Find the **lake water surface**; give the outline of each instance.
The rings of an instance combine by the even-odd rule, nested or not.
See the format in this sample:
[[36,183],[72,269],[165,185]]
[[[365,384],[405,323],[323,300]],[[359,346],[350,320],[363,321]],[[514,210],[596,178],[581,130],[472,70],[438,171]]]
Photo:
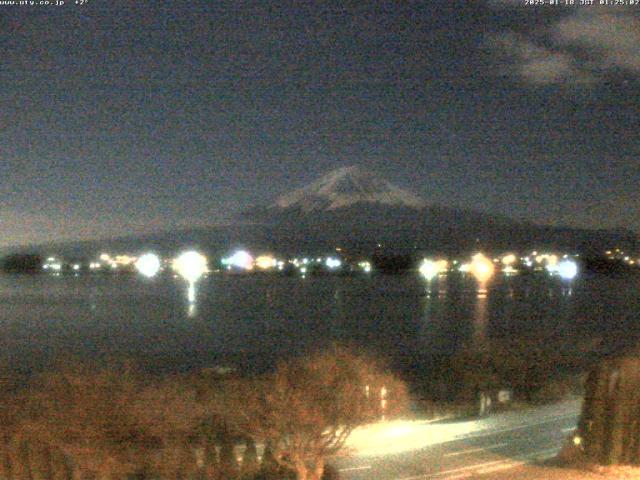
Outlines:
[[395,366],[408,372],[427,368],[432,362],[448,358],[462,349],[489,348],[496,342],[513,339],[572,350],[599,343],[599,351],[619,349],[640,337],[640,281],[636,278],[610,278],[602,276],[583,276],[570,285],[544,275],[499,276],[482,288],[473,279],[451,274],[428,285],[416,275],[356,277],[284,277],[263,275],[229,276],[213,274],[199,282],[195,307],[189,312],[184,283],[168,276],[149,280],[136,276],[83,275],[79,276],[0,276],[0,361],[3,366],[23,371],[42,368],[58,358],[71,356],[98,360],[129,358],[146,369],[178,371],[216,365],[227,365],[262,372],[280,359],[337,341],[353,344],[387,356]]

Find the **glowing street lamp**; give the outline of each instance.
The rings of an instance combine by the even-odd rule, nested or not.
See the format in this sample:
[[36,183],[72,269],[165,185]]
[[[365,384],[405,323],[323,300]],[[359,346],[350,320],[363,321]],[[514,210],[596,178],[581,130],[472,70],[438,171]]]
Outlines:
[[[333,257],[328,257],[325,262],[326,265],[329,269],[334,270],[340,267],[342,264],[341,260],[338,259]],[[307,264],[306,262],[304,261],[308,259],[303,259],[303,263]]]
[[157,254],[151,253],[146,253],[138,258],[136,262],[135,261],[135,266],[139,273],[149,278],[154,277],[159,271],[161,267],[161,263],[160,259]]
[[424,259],[419,268],[420,274],[428,281],[430,281],[438,275],[440,271],[440,265],[436,262],[429,259]]
[[578,272],[578,268],[576,263],[571,260],[565,260],[556,265],[556,270],[562,279],[567,280],[573,280],[576,276]]
[[188,299],[189,303],[195,303],[195,284],[203,274],[207,272],[207,258],[201,254],[195,251],[187,251],[175,259],[172,266],[175,271],[187,281],[189,285],[188,294]]
[[480,283],[485,283],[493,276],[495,268],[492,261],[485,256],[480,252],[472,257],[472,261],[470,265],[470,271],[476,278]]

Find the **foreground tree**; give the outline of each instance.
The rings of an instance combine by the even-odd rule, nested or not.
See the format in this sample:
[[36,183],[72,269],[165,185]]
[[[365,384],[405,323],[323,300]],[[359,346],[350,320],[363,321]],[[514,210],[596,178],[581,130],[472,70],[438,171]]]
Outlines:
[[585,454],[591,460],[601,464],[640,464],[640,351],[636,351],[626,356],[606,359],[590,372],[586,383],[584,403],[578,430],[583,440]]
[[385,372],[369,357],[354,354],[344,349],[336,349],[332,351],[280,364],[274,374],[254,382],[233,382],[227,385],[223,395],[226,402],[233,402],[224,409],[230,417],[229,422],[237,428],[270,445],[274,460],[282,467],[295,471],[298,480],[318,480],[322,477],[327,457],[338,453],[353,430],[364,423],[397,413],[406,406],[407,392],[403,383]]
[[131,414],[136,420],[137,424],[146,437],[146,451],[137,470],[151,478],[156,475],[162,478],[188,478],[203,472],[206,467],[215,467],[211,453],[212,443],[198,431],[206,415],[206,407],[199,401],[197,392],[186,379],[178,376],[171,376],[160,381],[150,382],[143,386],[129,407]]
[[[13,464],[14,474],[18,478],[50,478],[57,471],[69,471],[68,475],[78,478],[82,475],[92,475],[101,480],[133,473],[147,453],[147,447],[153,440],[144,430],[129,408],[138,393],[137,382],[130,371],[107,370],[95,372],[78,368],[37,377],[23,393],[22,402],[13,439],[15,454]],[[16,474],[18,468],[22,473]]]

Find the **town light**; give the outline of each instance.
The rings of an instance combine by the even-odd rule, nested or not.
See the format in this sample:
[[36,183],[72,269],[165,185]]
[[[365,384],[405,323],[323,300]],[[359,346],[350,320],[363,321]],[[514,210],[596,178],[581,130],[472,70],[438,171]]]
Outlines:
[[[330,269],[335,269],[339,268],[342,264],[342,263],[339,259],[331,257],[328,257],[325,262],[326,266]],[[304,260],[303,261],[303,263],[307,263]]]
[[494,267],[493,262],[481,253],[478,253],[472,257],[472,261],[470,265],[470,271],[476,278],[481,284],[487,281],[493,276],[494,272]]
[[420,274],[428,281],[430,281],[438,275],[439,271],[439,267],[437,263],[429,259],[424,259],[419,268]]
[[571,280],[577,276],[578,270],[577,264],[573,261],[569,260],[564,260],[558,264],[556,268],[557,272],[563,279],[567,280]]
[[226,259],[223,259],[223,264],[234,267],[246,270],[252,270],[254,263],[254,259],[251,254],[244,250],[239,250]]
[[205,256],[195,251],[187,251],[175,259],[173,263],[173,269],[181,276],[191,284],[197,281],[207,270],[207,260]]
[[136,269],[143,275],[150,278],[155,276],[159,272],[161,265],[160,259],[157,254],[151,253],[146,253],[138,258],[135,264]]
[[189,305],[188,315],[191,316],[195,313],[196,292],[195,287],[197,281],[203,274],[207,272],[207,268],[208,262],[205,256],[195,251],[187,251],[175,259],[172,265],[174,270],[188,282],[188,291],[187,293]]
[[358,263],[358,265],[365,273],[369,273],[372,271],[372,267],[370,262],[368,261],[362,261]]
[[513,254],[508,254],[503,257],[502,258],[502,262],[505,266],[509,266],[513,265],[516,261],[517,260],[515,255]]
[[276,267],[278,261],[273,257],[269,255],[262,255],[257,257],[255,261],[255,265],[259,268],[263,270],[267,270]]

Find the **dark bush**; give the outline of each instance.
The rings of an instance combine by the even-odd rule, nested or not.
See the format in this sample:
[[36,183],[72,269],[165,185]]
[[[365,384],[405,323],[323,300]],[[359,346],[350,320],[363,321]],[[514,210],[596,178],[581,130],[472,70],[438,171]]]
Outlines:
[[43,264],[42,257],[36,254],[13,254],[3,258],[0,264],[0,266],[4,272],[11,273],[35,273],[40,272]]

